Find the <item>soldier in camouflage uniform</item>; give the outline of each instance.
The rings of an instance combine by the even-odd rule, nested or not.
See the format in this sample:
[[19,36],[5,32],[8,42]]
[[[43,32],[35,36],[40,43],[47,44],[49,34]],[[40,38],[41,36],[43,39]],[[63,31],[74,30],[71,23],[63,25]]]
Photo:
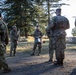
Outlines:
[[[16,26],[12,26],[12,30],[10,32],[10,41],[11,45],[10,50],[10,56],[12,56],[12,54],[13,54],[14,57],[16,53],[17,43],[19,35],[17,33],[17,27]],[[12,53],[12,52],[13,52],[13,53]]]
[[76,18],[75,20],[75,24],[74,22],[75,26],[72,30],[72,35],[75,36],[76,34]]
[[38,56],[41,52],[41,47],[42,37],[42,33],[39,29],[39,26],[37,24],[36,29],[34,32],[34,42],[33,53],[32,52],[31,56],[34,55],[35,55],[35,51],[37,46],[38,46]]
[[61,9],[59,8],[60,9],[56,9],[56,16],[53,17],[50,24],[48,26],[46,30],[47,32],[47,34],[50,40],[48,41],[50,41],[49,44],[49,54],[50,58],[49,61],[52,62],[53,60],[53,53],[55,49],[55,54],[57,62],[56,60],[55,64],[58,65],[63,65],[64,55],[64,51],[66,47],[66,42],[65,38],[66,40],[65,36],[66,38],[66,34],[65,30],[68,29],[69,29],[70,25],[69,27],[69,22],[67,18],[63,16],[61,16]]
[[5,47],[8,43],[8,32],[7,27],[3,20],[2,21],[1,12],[0,14],[0,70],[4,69],[3,70],[3,73],[7,73],[11,71],[12,70],[8,67],[8,63],[7,65],[4,54],[6,50],[5,51],[6,48]]

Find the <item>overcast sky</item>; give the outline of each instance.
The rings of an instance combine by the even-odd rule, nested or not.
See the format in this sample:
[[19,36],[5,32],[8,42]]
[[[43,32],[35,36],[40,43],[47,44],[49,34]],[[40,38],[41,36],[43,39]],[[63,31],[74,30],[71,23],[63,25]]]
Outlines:
[[71,6],[65,5],[64,5],[60,8],[62,8],[62,15],[67,17],[69,19],[70,25],[70,29],[66,30],[67,34],[67,36],[72,36],[71,32],[72,30],[75,26],[74,24],[75,20],[74,16],[76,16],[76,0],[62,0],[61,3],[71,4],[69,5]]

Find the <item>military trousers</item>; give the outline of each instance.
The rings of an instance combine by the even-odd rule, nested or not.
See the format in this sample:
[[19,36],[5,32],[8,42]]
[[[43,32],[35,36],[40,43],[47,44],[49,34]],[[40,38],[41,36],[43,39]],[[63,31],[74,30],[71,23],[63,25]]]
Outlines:
[[41,53],[41,49],[42,45],[41,42],[34,42],[33,52],[34,54],[37,47],[38,45],[38,53]]
[[10,48],[10,56],[12,56],[12,53],[15,57],[17,45],[17,41],[13,42],[12,40],[10,44],[11,45]]
[[65,36],[64,38],[59,38],[59,39],[56,37],[52,37],[54,38],[50,38],[49,47],[49,55],[50,59],[53,59],[53,54],[55,49],[55,53],[56,59],[62,60],[63,58],[64,60],[64,53],[66,46]]
[[0,68],[3,68],[4,70],[9,68],[7,63],[6,62],[4,54],[5,52],[5,46],[4,45],[0,45]]

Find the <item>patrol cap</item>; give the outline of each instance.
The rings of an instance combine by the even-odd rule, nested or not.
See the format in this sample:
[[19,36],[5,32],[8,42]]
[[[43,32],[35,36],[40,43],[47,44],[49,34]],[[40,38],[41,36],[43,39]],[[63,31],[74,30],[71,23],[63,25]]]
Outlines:
[[61,8],[57,8],[56,11],[57,12],[61,12]]
[[18,28],[16,26],[12,26],[12,28]]

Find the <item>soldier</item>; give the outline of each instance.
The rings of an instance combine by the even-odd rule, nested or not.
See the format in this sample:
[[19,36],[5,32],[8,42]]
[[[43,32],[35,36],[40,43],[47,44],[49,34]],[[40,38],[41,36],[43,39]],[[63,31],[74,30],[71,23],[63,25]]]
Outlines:
[[10,52],[10,56],[12,56],[12,52],[13,52],[13,56],[15,56],[16,53],[17,43],[19,35],[20,34],[16,34],[19,33],[17,31],[17,27],[16,26],[12,26],[12,30],[10,32],[10,39],[11,43]]
[[41,47],[42,37],[42,33],[39,28],[39,24],[38,26],[37,24],[36,29],[34,32],[34,42],[33,53],[32,52],[31,56],[34,55],[36,54],[34,54],[37,46],[38,46],[38,51],[39,49],[38,56],[41,52]]
[[49,47],[50,53],[49,52],[50,59],[49,59],[51,63],[53,60],[53,53],[55,49],[55,54],[56,58],[57,62],[56,60],[55,65],[63,65],[64,55],[64,51],[66,47],[66,42],[65,38],[66,40],[65,36],[66,38],[66,34],[65,30],[68,29],[69,29],[70,25],[69,27],[69,21],[66,17],[62,16],[61,15],[61,9],[60,8],[56,9],[56,16],[53,17],[50,24],[48,25],[47,30],[47,34],[50,39]]
[[0,69],[1,71],[3,68],[3,73],[7,73],[11,71],[11,70],[6,62],[4,55],[4,54],[6,50],[5,51],[6,48],[5,47],[8,43],[8,30],[6,25],[2,19],[1,14],[0,12]]
[[75,24],[74,22],[75,26],[72,30],[72,35],[75,36],[76,34],[76,18],[75,20]]

